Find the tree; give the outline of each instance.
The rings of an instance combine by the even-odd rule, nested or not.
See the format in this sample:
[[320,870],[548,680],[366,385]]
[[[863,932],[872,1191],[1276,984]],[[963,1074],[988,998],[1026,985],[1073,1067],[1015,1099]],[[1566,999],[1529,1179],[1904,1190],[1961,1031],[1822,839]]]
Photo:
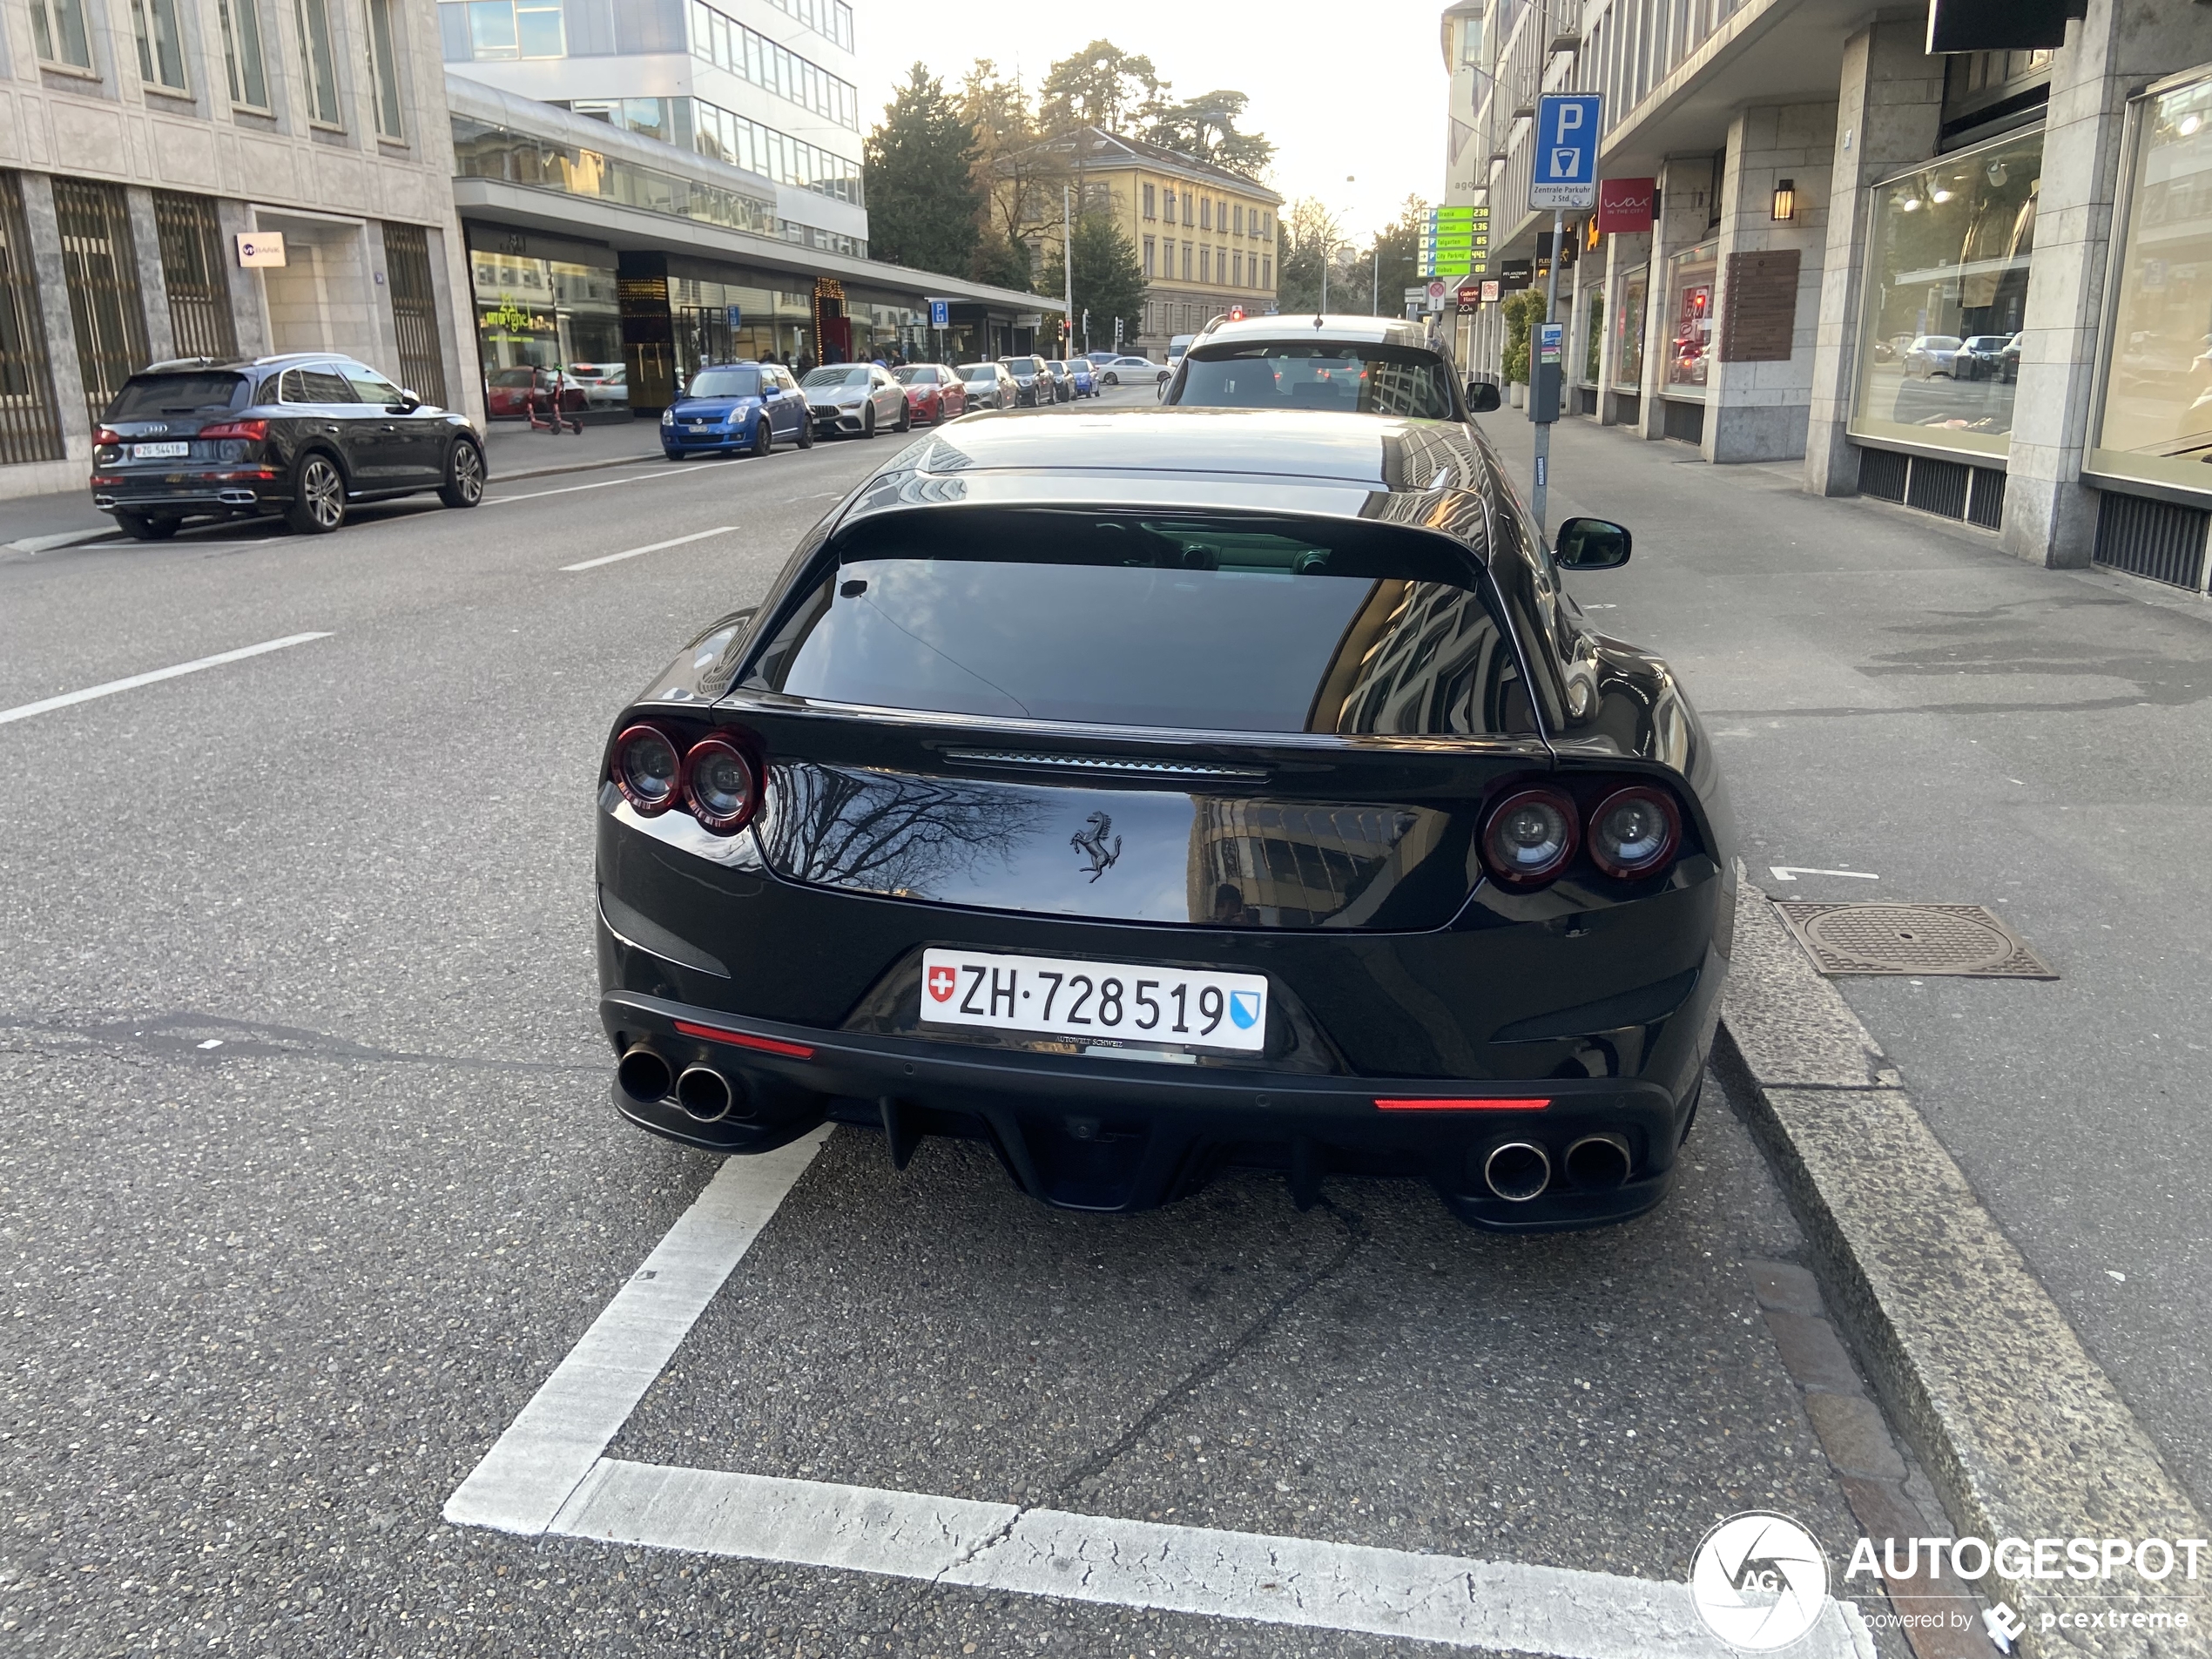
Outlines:
[[1409,195],[1402,205],[1399,218],[1375,235],[1366,253],[1369,267],[1369,293],[1380,314],[1386,315],[1400,314],[1404,290],[1421,281],[1420,249],[1428,204],[1417,195]]
[[1026,293],[1031,289],[1034,272],[1030,252],[1025,245],[1009,240],[993,228],[979,235],[968,273],[973,280]]
[[954,277],[970,273],[977,260],[984,196],[975,179],[976,130],[958,104],[918,61],[866,144],[863,167],[873,257]]
[[1508,384],[1527,384],[1530,381],[1530,339],[1533,325],[1543,320],[1548,306],[1547,293],[1532,287],[1505,296],[1501,307],[1507,328],[1501,359],[1502,379]]
[[1239,132],[1236,128],[1250,101],[1246,94],[1231,90],[1218,89],[1181,103],[1157,108],[1146,138],[1153,143],[1259,182],[1274,157],[1275,146],[1261,134]]
[[[989,253],[979,251],[978,265],[995,260],[1002,271],[1017,254],[1023,232],[1049,215],[1056,218],[1065,162],[1045,144],[1028,98],[1019,82],[1001,77],[991,59],[977,59],[963,82],[960,108],[974,133],[975,150],[971,175],[982,202],[983,240]],[[1028,287],[1028,270],[1025,262],[1020,287]]]
[[[1292,204],[1287,216],[1278,220],[1278,305],[1285,314],[1318,311],[1321,304],[1321,276],[1325,257],[1341,239],[1336,218],[1316,198],[1305,197]],[[1332,272],[1332,287],[1339,280]]]
[[1079,51],[1052,64],[1041,89],[1039,122],[1045,132],[1058,134],[1085,125],[1118,132],[1151,118],[1160,107],[1169,87],[1159,78],[1149,57],[1124,53],[1109,41],[1098,38]]
[[[1092,339],[1111,341],[1113,318],[1123,319],[1126,335],[1133,338],[1140,329],[1147,284],[1136,247],[1122,227],[1107,213],[1090,212],[1077,219],[1073,229],[1073,325],[1077,332],[1076,349],[1080,350],[1082,312],[1090,312]],[[1048,255],[1036,285],[1039,293],[1058,295],[1065,292],[1061,250],[1056,246]]]

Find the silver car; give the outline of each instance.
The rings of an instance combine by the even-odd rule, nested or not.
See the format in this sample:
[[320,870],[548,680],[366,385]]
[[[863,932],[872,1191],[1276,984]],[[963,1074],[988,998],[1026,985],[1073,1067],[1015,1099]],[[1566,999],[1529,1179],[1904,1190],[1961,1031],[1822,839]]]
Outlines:
[[818,435],[850,435],[872,439],[879,428],[903,433],[910,428],[911,414],[905,390],[888,370],[867,363],[820,366],[808,373],[800,383]]

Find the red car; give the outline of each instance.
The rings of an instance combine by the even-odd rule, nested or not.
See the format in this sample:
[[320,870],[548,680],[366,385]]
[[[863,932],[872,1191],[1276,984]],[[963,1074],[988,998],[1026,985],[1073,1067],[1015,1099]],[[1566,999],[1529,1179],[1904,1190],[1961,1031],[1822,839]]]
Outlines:
[[[522,367],[495,371],[489,376],[486,388],[487,415],[489,419],[523,419],[528,415],[531,396],[551,392],[555,376],[546,369]],[[580,412],[587,408],[586,388],[575,380],[563,376],[561,381],[561,407],[563,411]]]
[[903,365],[893,372],[905,388],[912,421],[934,424],[957,418],[967,413],[967,391],[964,384],[953,368],[941,364]]

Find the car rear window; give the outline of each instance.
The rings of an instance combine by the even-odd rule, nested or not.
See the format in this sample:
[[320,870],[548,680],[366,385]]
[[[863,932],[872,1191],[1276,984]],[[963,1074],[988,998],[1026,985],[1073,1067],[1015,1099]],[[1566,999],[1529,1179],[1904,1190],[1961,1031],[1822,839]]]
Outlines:
[[760,376],[758,369],[748,367],[702,369],[692,381],[688,395],[699,398],[751,397],[760,395]]
[[1436,354],[1404,347],[1290,341],[1197,348],[1185,358],[1182,384],[1171,392],[1169,402],[1185,406],[1312,409],[1430,419],[1455,419],[1449,365]]
[[110,421],[136,419],[165,414],[180,414],[246,407],[248,378],[234,372],[196,371],[132,376],[118,391],[103,418]]
[[1493,613],[1472,556],[1441,538],[1389,526],[1251,517],[972,508],[887,516],[862,523],[836,545],[837,564],[806,595],[761,652],[748,679],[754,687],[830,703],[1012,718],[1191,730],[1475,735],[1533,732],[1516,654]]

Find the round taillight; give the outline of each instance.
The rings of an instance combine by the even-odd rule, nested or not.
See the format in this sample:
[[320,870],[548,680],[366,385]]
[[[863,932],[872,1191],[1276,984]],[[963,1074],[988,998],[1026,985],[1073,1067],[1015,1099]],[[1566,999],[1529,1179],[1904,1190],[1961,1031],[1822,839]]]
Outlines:
[[752,763],[742,750],[725,739],[709,737],[694,745],[686,758],[686,789],[692,813],[705,827],[720,833],[732,833],[752,818],[759,801],[758,779]]
[[625,728],[616,739],[612,767],[614,781],[633,809],[648,817],[665,811],[676,802],[682,785],[683,763],[674,741],[658,726],[642,724]]
[[1673,857],[1680,843],[1679,811],[1666,792],[1652,787],[1630,786],[1608,796],[1590,814],[1588,840],[1592,859],[1606,874],[1622,879],[1643,875],[1664,867]]
[[1520,791],[1507,797],[1494,809],[1483,830],[1481,846],[1485,862],[1497,880],[1514,887],[1537,885],[1554,878],[1572,859],[1578,841],[1577,815],[1573,804],[1565,795],[1547,787]]

